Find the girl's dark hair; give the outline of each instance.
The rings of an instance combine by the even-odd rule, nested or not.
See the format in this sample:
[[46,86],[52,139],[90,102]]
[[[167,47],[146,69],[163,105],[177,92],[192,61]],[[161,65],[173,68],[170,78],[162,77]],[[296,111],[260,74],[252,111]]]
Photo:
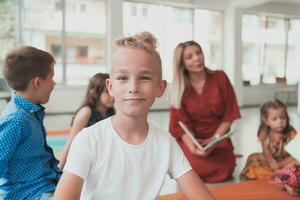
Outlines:
[[76,110],[75,115],[77,114],[77,113],[82,107],[89,106],[91,109],[92,110],[96,109],[97,106],[100,102],[100,96],[102,93],[106,88],[105,80],[109,78],[109,75],[106,73],[97,73],[90,79],[86,93],[84,100],[80,107]]
[[265,122],[265,119],[267,119],[269,112],[270,109],[278,109],[283,108],[286,116],[287,118],[287,124],[284,130],[283,129],[283,134],[288,134],[292,128],[290,124],[289,115],[288,117],[287,109],[286,105],[282,102],[280,100],[276,99],[275,101],[269,101],[265,103],[261,106],[260,113],[260,125],[258,131],[258,136],[260,132],[263,131],[267,133],[269,133],[270,129]]

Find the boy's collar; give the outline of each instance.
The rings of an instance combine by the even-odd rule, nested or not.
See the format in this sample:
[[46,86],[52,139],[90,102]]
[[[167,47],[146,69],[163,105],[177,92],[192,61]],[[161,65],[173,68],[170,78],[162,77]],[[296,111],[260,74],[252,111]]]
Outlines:
[[31,113],[34,113],[45,109],[42,105],[33,103],[30,101],[26,99],[21,96],[19,96],[14,92],[12,96],[12,100],[18,105],[20,106],[27,111]]

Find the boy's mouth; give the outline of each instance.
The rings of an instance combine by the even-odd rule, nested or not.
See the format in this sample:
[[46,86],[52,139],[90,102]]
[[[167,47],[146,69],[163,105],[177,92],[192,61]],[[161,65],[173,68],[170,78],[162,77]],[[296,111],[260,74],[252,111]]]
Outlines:
[[129,99],[124,99],[124,101],[143,101],[147,99],[144,98],[127,98]]

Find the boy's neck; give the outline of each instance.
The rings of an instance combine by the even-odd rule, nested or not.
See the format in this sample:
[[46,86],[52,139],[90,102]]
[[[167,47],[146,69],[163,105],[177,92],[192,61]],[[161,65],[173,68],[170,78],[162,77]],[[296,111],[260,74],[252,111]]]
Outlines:
[[38,101],[36,100],[34,95],[27,91],[16,91],[16,95],[20,96],[25,99],[31,102],[31,103],[38,104]]
[[148,128],[147,116],[145,117],[131,117],[121,116],[117,114],[116,115],[112,117],[112,124],[117,133],[121,139],[122,139],[127,143],[131,144],[136,145],[140,144],[144,142],[148,134],[149,126]]

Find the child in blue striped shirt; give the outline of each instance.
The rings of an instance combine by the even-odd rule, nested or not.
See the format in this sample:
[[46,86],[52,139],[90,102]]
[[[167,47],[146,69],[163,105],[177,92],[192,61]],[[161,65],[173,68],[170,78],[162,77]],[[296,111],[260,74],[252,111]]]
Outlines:
[[52,194],[61,175],[61,172],[57,166],[59,161],[54,157],[52,149],[47,145],[45,128],[43,124],[43,120],[45,115],[44,108],[41,104],[47,103],[55,84],[53,80],[55,59],[49,53],[30,46],[22,46],[8,53],[5,59],[3,70],[3,74],[9,86],[15,91],[10,102],[6,106],[0,117],[0,199],[46,199],[51,199]]

